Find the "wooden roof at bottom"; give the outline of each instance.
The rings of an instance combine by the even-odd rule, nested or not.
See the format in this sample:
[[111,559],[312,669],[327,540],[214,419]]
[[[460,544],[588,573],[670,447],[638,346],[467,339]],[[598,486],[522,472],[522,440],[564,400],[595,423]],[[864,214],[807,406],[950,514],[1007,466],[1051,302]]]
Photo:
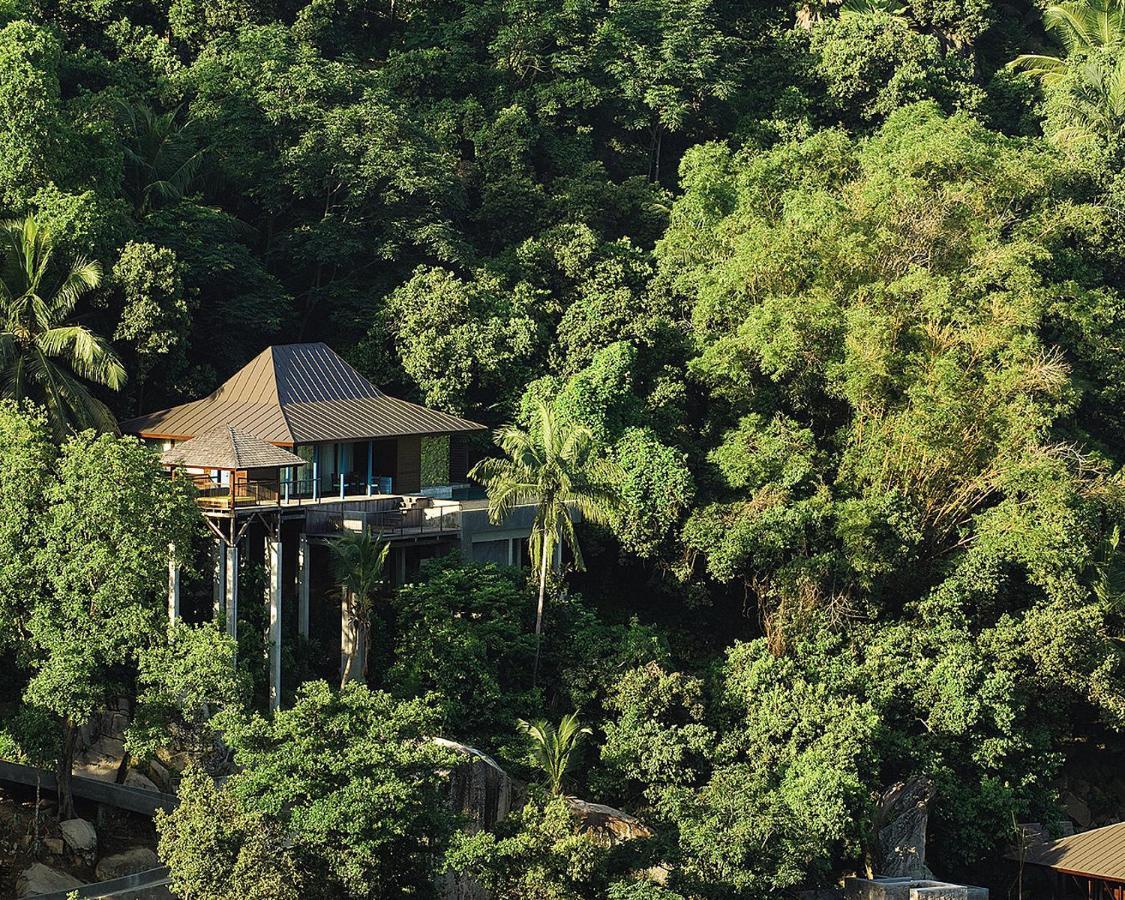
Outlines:
[[161,460],[164,465],[197,468],[232,470],[281,467],[304,465],[306,461],[295,454],[271,444],[251,434],[227,426],[195,437],[171,448],[162,454]]
[[1028,848],[1025,858],[1026,863],[1046,867],[1075,875],[1125,883],[1125,821],[1083,832]]

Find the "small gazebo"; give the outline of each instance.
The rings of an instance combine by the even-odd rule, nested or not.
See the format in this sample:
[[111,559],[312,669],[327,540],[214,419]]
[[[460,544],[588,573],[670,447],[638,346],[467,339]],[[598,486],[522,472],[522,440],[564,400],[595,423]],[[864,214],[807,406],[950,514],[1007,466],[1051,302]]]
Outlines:
[[[282,468],[304,465],[306,461],[298,455],[269,443],[252,434],[227,425],[192,438],[163,452],[160,462],[171,470],[186,472],[198,486],[200,503],[233,509],[237,504],[278,503]],[[228,479],[214,480],[214,473],[229,473]]]

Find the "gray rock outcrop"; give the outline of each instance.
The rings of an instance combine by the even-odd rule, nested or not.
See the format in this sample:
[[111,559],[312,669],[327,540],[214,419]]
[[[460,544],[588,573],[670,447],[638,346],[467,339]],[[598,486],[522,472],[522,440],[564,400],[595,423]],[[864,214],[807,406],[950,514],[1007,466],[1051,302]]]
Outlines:
[[903,877],[917,879],[933,879],[933,874],[925,864],[928,805],[934,794],[934,786],[926,777],[914,776],[904,782],[896,784],[884,792],[877,809],[875,819],[876,838],[874,847],[876,872],[885,877]]
[[21,898],[32,897],[38,895],[71,890],[83,886],[83,882],[64,872],[52,868],[41,863],[35,863],[19,875],[16,885],[16,897]]
[[138,847],[102,858],[98,863],[95,871],[99,881],[106,881],[155,868],[161,865],[159,858],[154,851],[146,847]]
[[59,826],[62,833],[62,837],[67,849],[79,860],[92,865],[97,856],[97,834],[93,825],[85,819],[76,818],[62,821]]

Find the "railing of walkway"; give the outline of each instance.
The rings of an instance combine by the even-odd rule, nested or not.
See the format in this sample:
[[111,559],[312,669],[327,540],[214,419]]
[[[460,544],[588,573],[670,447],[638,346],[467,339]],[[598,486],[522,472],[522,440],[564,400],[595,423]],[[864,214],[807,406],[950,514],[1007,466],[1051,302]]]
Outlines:
[[459,504],[451,503],[405,508],[397,497],[367,501],[359,501],[354,506],[324,507],[309,512],[306,518],[306,530],[308,534],[325,536],[351,531],[365,530],[387,537],[395,537],[457,533],[461,526],[461,509]]

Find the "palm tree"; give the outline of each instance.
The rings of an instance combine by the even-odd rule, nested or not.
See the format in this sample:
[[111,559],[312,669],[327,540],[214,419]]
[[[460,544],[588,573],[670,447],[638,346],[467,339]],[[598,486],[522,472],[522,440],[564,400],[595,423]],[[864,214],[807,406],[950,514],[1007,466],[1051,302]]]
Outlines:
[[562,794],[563,781],[574,761],[574,754],[583,736],[591,734],[591,728],[580,726],[576,712],[563,717],[557,728],[543,719],[532,723],[522,720],[518,721],[519,729],[531,738],[530,761],[546,773],[550,791],[556,795]]
[[895,18],[902,18],[909,8],[895,0],[844,0],[840,10],[841,19],[850,16],[865,16],[888,15]]
[[343,600],[351,631],[352,649],[347,653],[341,677],[341,687],[352,679],[356,656],[361,658],[361,677],[367,679],[367,652],[372,615],[378,590],[384,581],[384,571],[390,545],[365,531],[348,533],[335,540],[331,547],[335,561],[336,571],[344,592]]
[[50,233],[31,215],[21,221],[8,221],[0,225],[2,252],[0,279],[0,395],[15,399],[30,399],[44,406],[55,435],[60,438],[84,426],[113,431],[117,426],[108,408],[90,394],[83,380],[118,390],[125,384],[126,371],[107,341],[81,325],[66,321],[82,295],[100,284],[102,270],[97,262],[78,258],[56,278],[52,264],[53,242]]
[[[1043,11],[1044,27],[1058,35],[1069,56],[1096,51],[1115,51],[1125,46],[1125,0],[1066,0],[1050,5]],[[1039,77],[1046,83],[1058,81],[1067,71],[1066,61],[1056,56],[1037,54],[1022,54],[1009,64],[1011,68],[1021,69]]]
[[584,565],[571,514],[572,508],[593,524],[609,524],[620,509],[620,497],[614,486],[620,482],[620,470],[616,465],[599,456],[591,431],[583,425],[560,426],[550,405],[541,399],[536,402],[534,427],[529,431],[510,424],[495,431],[495,441],[507,457],[481,460],[469,474],[486,487],[489,501],[489,519],[494,524],[501,524],[516,506],[535,504],[536,511],[531,530],[530,547],[532,562],[539,574],[539,590],[535,631],[536,648],[533,678],[537,677],[546,588],[548,563],[557,548],[565,543],[573,557],[576,568],[582,570]]
[[181,121],[179,107],[160,114],[142,102],[120,104],[120,122],[124,136],[122,147],[125,159],[125,175],[122,187],[138,218],[144,218],[157,204],[179,201],[187,194],[200,171],[205,153],[198,145],[194,120]]

